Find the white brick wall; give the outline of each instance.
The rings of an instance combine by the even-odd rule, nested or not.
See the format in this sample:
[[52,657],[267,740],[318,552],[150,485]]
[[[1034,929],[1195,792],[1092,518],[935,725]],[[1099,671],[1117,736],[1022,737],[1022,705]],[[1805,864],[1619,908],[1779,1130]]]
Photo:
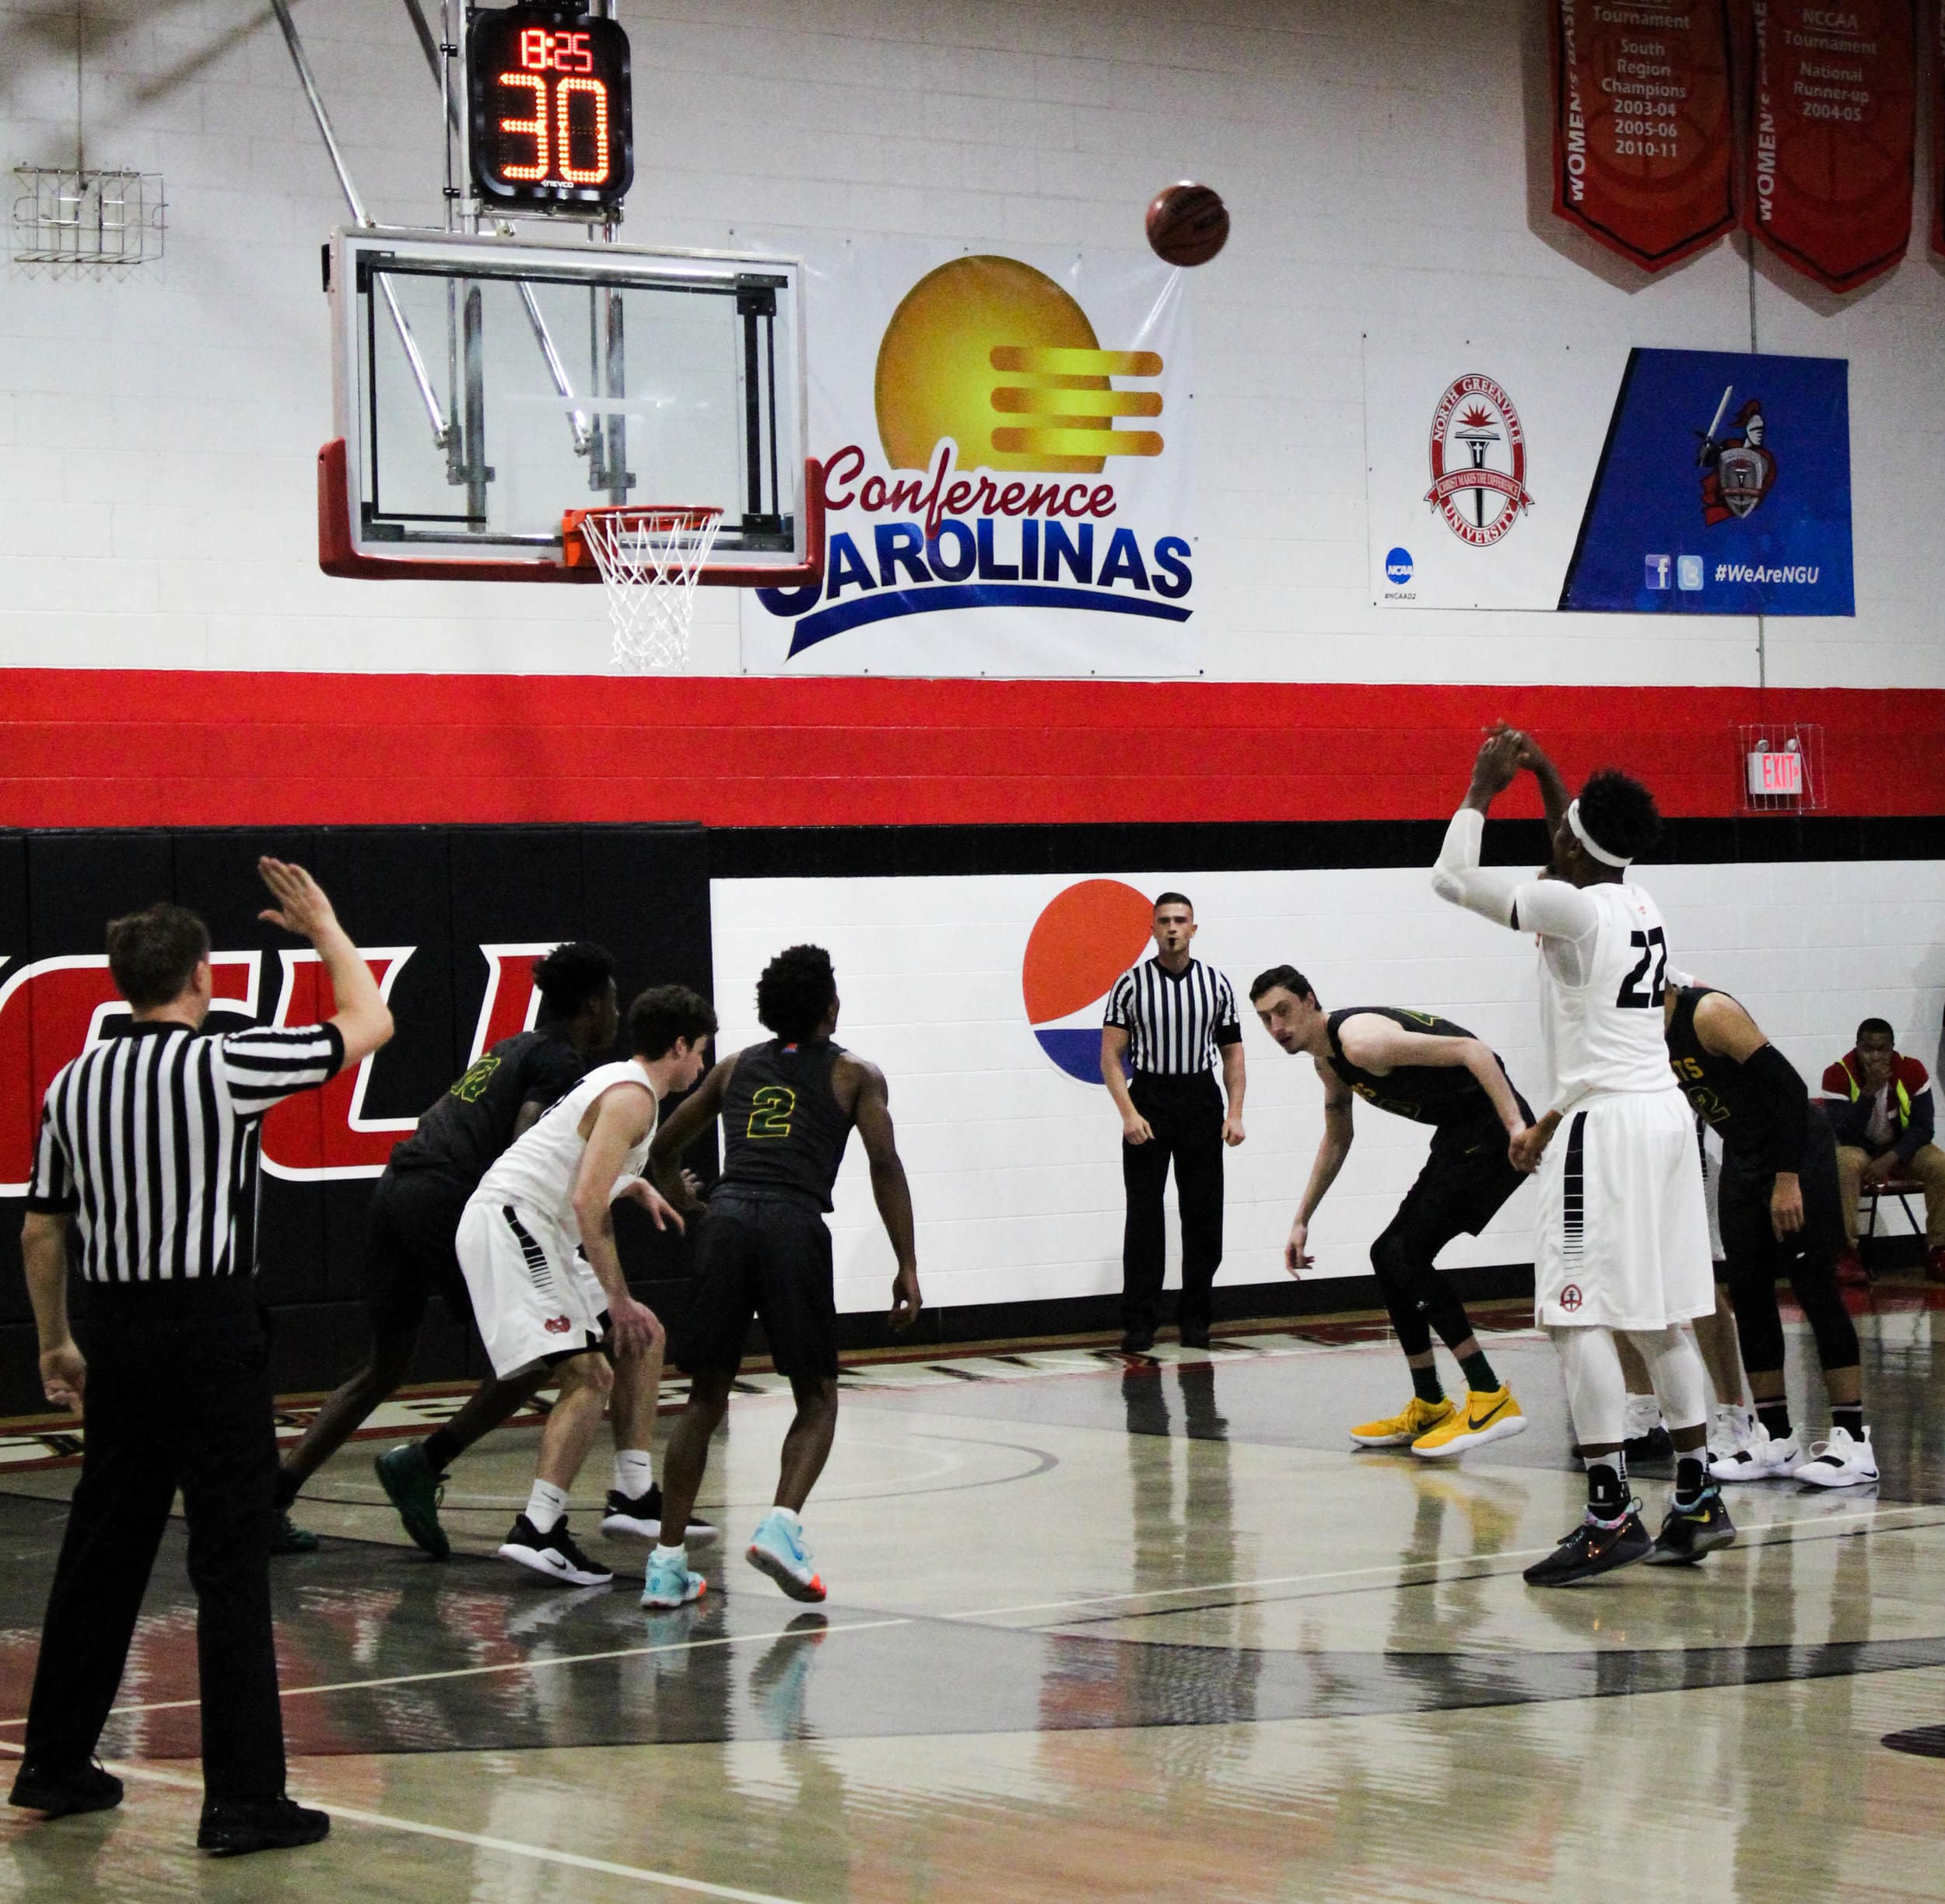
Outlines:
[[[763,1036],[752,1008],[756,974],[782,945],[810,939],[832,950],[844,1006],[839,1039],[884,1068],[919,1221],[922,1277],[928,1302],[947,1306],[1117,1291],[1123,1206],[1117,1122],[1104,1089],[1067,1078],[1041,1053],[1022,1005],[1021,963],[1033,921],[1071,878],[1023,877],[717,881],[713,889],[716,987],[725,1052]],[[1642,878],[1668,917],[1674,963],[1738,994],[1815,1090],[1824,1068],[1849,1047],[1859,1018],[1881,1014],[1898,1026],[1901,1048],[1933,1064],[1945,994],[1945,863],[1654,866]],[[1256,972],[1287,959],[1305,972],[1327,1007],[1386,1003],[1438,1010],[1491,1042],[1537,1111],[1543,1091],[1532,943],[1437,901],[1419,869],[1203,874],[1176,868],[1125,877],[1147,892],[1178,885],[1194,899],[1201,924],[1197,953],[1228,972],[1241,995]],[[1281,1247],[1321,1132],[1320,1091],[1310,1061],[1284,1055],[1247,1019],[1246,1144],[1228,1154],[1225,1285],[1278,1281]],[[1311,1229],[1318,1278],[1368,1274],[1368,1250],[1424,1160],[1425,1133],[1361,1106],[1353,1153]],[[892,1264],[855,1144],[839,1180],[834,1225],[840,1308],[857,1312],[884,1306]],[[1447,1265],[1530,1261],[1532,1191],[1522,1189],[1480,1239],[1460,1239],[1441,1259]],[[1179,1277],[1172,1235],[1170,1285]]]
[[[1945,685],[1945,600],[1922,559],[1945,504],[1934,435],[1945,284],[1922,257],[1924,198],[1908,264],[1842,307],[1724,244],[1652,284],[1624,274],[1536,208],[1544,133],[1541,9],[1514,0],[1287,0],[1246,9],[1210,0],[1100,0],[1085,9],[883,0],[620,0],[635,47],[640,165],[627,230],[631,240],[724,245],[738,230],[888,232],[969,244],[1135,246],[1144,202],[1166,180],[1203,176],[1225,192],[1236,221],[1230,251],[1197,279],[1202,615],[1211,675],[1239,678],[1753,682],[1755,624],[1376,613],[1365,594],[1360,333],[1528,335],[1744,349],[1758,348],[1848,356],[1852,361],[1859,611],[1856,621],[1770,622],[1768,679],[1788,686]],[[171,201],[167,258],[121,284],[0,274],[0,664],[582,671],[605,665],[603,610],[594,592],[331,582],[314,568],[313,457],[330,431],[328,343],[317,247],[342,209],[272,16],[243,0],[93,0],[82,83],[90,160],[162,170]],[[397,0],[305,0],[297,16],[362,190],[381,219],[436,223],[441,162],[435,94]],[[74,15],[16,3],[1,9],[0,159],[61,163],[73,153]],[[693,666],[735,669],[734,601],[704,597]]]

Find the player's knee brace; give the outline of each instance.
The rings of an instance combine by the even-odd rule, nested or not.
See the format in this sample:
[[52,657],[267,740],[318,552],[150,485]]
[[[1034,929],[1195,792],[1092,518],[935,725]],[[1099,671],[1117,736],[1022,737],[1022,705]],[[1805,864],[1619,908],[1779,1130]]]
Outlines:
[[1629,1331],[1629,1337],[1645,1362],[1663,1416],[1671,1431],[1702,1426],[1706,1418],[1705,1373],[1692,1334],[1684,1324],[1673,1324],[1657,1331]]
[[1741,1358],[1745,1369],[1765,1373],[1783,1368],[1786,1343],[1772,1280],[1732,1273],[1727,1285],[1737,1328]]
[[1617,1446],[1625,1439],[1626,1387],[1614,1335],[1603,1327],[1555,1327],[1550,1331],[1560,1357],[1575,1438],[1584,1448]]
[[1371,1246],[1370,1260],[1395,1333],[1407,1355],[1421,1355],[1431,1347],[1431,1329],[1421,1299],[1424,1292],[1410,1253],[1393,1232],[1387,1229]]
[[[1843,1303],[1833,1266],[1826,1264],[1792,1278],[1792,1289],[1813,1331],[1821,1366],[1826,1370],[1857,1366],[1860,1359],[1859,1342],[1854,1324]],[[1782,1330],[1778,1324],[1778,1367],[1781,1366]]]

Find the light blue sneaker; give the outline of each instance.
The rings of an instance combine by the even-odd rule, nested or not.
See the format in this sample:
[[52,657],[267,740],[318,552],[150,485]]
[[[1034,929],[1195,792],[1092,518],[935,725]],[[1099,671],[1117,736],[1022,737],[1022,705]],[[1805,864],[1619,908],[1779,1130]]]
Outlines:
[[766,1573],[790,1597],[800,1601],[819,1602],[826,1597],[826,1589],[815,1571],[799,1527],[792,1526],[783,1510],[773,1509],[755,1529],[745,1554],[751,1565]]
[[698,1601],[707,1590],[706,1578],[688,1568],[684,1558],[663,1559],[651,1552],[640,1604],[646,1609],[674,1609]]

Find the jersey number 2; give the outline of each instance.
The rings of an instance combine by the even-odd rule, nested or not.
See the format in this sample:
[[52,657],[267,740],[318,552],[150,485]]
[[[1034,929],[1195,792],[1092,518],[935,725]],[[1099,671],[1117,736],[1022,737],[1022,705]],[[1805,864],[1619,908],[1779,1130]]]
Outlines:
[[[1658,927],[1645,932],[1637,931],[1630,934],[1631,945],[1640,949],[1640,959],[1624,978],[1616,1002],[1618,1008],[1660,1008],[1664,998],[1666,956],[1664,929]],[[1649,973],[1652,960],[1653,970],[1645,991],[1640,983]]]
[[755,1140],[788,1138],[796,1102],[794,1090],[780,1085],[764,1085],[754,1092],[746,1133],[748,1138]]

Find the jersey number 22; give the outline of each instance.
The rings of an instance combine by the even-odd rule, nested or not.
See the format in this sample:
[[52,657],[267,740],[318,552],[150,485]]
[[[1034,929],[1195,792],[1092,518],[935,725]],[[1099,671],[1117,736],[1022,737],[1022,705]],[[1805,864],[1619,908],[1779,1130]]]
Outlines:
[[[1624,979],[1615,1004],[1620,1008],[1660,1008],[1664,998],[1666,956],[1664,928],[1656,927],[1645,932],[1635,931],[1630,934],[1631,945],[1640,949],[1640,959]],[[1652,960],[1653,971],[1645,991],[1640,982],[1649,975]]]

